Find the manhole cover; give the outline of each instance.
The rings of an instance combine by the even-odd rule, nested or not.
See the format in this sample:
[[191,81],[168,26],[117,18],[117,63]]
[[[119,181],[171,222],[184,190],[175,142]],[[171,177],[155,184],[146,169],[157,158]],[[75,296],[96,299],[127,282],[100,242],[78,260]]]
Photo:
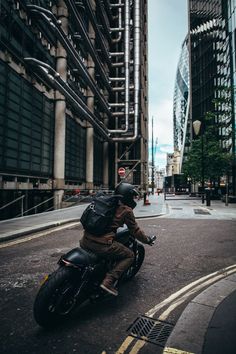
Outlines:
[[211,213],[209,211],[201,209],[194,209],[194,213],[197,214],[207,215],[211,215]]
[[144,316],[139,316],[134,322],[128,329],[130,335],[136,338],[144,340],[148,342],[164,347],[167,340],[173,328],[173,324],[164,321],[156,320],[155,319]]

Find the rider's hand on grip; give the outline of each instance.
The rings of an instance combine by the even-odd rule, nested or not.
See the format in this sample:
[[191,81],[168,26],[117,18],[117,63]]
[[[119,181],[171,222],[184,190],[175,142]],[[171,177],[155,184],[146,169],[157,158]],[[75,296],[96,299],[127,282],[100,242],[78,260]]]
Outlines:
[[155,235],[151,235],[153,236],[148,236],[149,241],[148,242],[149,245],[151,246],[155,243],[156,237]]

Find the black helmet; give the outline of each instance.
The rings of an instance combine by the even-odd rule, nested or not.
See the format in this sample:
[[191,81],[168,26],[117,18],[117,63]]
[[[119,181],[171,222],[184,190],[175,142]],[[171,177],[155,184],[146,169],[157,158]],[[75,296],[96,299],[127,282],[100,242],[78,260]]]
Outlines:
[[132,185],[128,183],[122,182],[116,187],[115,192],[116,195],[121,195],[122,197],[121,201],[126,205],[127,205],[133,209],[136,205],[136,203],[133,199],[134,197],[139,195],[139,194],[136,188]]

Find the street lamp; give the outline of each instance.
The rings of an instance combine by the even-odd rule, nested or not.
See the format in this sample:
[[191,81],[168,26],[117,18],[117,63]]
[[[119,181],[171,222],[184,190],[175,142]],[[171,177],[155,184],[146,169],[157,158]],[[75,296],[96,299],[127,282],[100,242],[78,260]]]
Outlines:
[[[204,174],[204,164],[203,147],[203,135],[201,132],[201,177],[202,195],[202,204],[204,204],[204,189],[205,185],[204,180],[205,179]],[[200,132],[201,128],[202,122],[198,120],[196,120],[192,123],[195,135],[198,136]]]

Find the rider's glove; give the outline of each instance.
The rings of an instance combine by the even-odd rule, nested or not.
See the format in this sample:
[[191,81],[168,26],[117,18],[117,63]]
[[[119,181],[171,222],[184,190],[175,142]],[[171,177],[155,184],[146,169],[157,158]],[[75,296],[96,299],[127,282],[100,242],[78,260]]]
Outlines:
[[151,246],[155,243],[156,237],[155,235],[151,236],[148,236],[148,240],[147,244],[149,244]]

